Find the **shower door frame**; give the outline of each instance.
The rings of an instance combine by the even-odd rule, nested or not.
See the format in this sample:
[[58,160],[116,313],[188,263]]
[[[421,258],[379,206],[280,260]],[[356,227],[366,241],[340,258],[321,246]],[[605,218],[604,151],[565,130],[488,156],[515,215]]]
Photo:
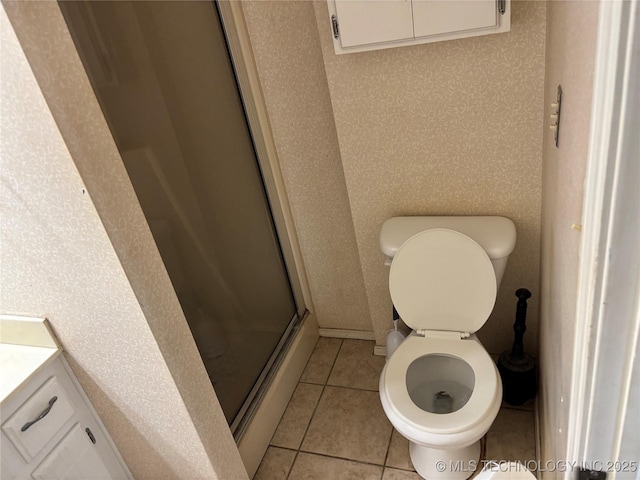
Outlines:
[[[309,310],[313,311],[310,291],[290,206],[287,200],[286,190],[273,135],[244,16],[240,2],[225,0],[211,0],[217,11],[223,30],[245,115],[255,152],[273,222],[289,281],[297,313],[288,326],[276,348],[246,400],[230,426],[248,470],[254,470],[249,464],[255,464],[255,458],[246,459],[244,453],[248,452],[255,457],[256,446],[243,448],[241,441],[253,419],[254,415],[280,367],[291,363],[291,358],[285,358],[292,349],[292,357],[306,358],[310,355],[309,338],[317,337],[317,322]],[[279,389],[285,391],[276,396],[290,398],[300,373],[288,374]],[[275,408],[281,411],[277,418],[284,412],[285,403]],[[261,445],[256,450],[266,450],[266,445]],[[295,344],[297,336],[304,337]],[[255,429],[265,430],[263,424]],[[262,459],[263,451],[257,455]],[[265,436],[263,431],[257,437]],[[312,325],[302,325],[311,321]],[[296,368],[292,366],[291,371],[295,372]],[[293,375],[296,382],[290,381]],[[273,432],[269,432],[269,440]]]
[[241,2],[230,0],[212,0],[217,8],[229,51],[249,129],[254,145],[257,160],[265,187],[266,193],[290,282],[298,315],[301,319],[311,304],[310,290],[306,280],[306,274],[290,207],[287,200],[286,191],[266,106],[259,79],[242,10]]
[[[308,293],[309,289],[305,281],[305,275],[289,206],[286,200],[286,194],[268,121],[260,87],[256,88],[257,73],[252,58],[247,56],[245,48],[239,47],[237,30],[228,26],[236,23],[228,18],[228,2],[219,3],[214,0],[209,5],[223,33],[224,48],[232,71],[234,85],[241,101],[242,114],[249,136],[250,147],[257,165],[260,184],[272,227],[272,234],[277,244],[278,254],[283,263],[290,296],[294,307],[291,317],[287,318],[280,337],[266,361],[259,366],[260,370],[241,404],[229,422],[229,427],[237,443],[238,442],[259,405],[273,378],[305,320],[310,297]],[[77,6],[84,14],[81,21],[86,22],[86,18],[92,18],[84,5]],[[89,66],[85,63],[83,67],[88,71]],[[94,35],[100,38],[100,34],[96,31]],[[80,53],[80,46],[76,45],[76,49]]]

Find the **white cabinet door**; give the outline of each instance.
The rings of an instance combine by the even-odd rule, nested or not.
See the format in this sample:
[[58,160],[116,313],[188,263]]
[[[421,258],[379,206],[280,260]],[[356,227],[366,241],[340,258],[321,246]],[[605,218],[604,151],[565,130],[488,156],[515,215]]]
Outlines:
[[77,422],[57,446],[50,452],[32,473],[32,477],[36,480],[48,480],[52,479],[67,480],[108,480],[112,478],[111,474],[102,461],[94,445],[82,427]]
[[413,38],[412,9],[410,0],[336,0],[335,5],[339,27],[339,40],[342,47],[348,47],[401,40]]
[[[53,362],[36,373],[11,395],[3,400],[0,410],[0,448],[1,452],[0,473],[2,480],[20,479],[45,480],[131,480],[131,475],[104,427],[63,356],[59,355]],[[85,430],[90,428],[91,436]]]
[[413,17],[415,37],[420,37],[469,31],[490,28],[494,28],[498,26],[497,0],[413,0]]
[[368,51],[387,48],[443,41],[506,32],[510,32],[510,8],[511,0],[328,0],[329,15],[337,21],[339,33],[336,37],[334,28],[334,49],[337,54]]

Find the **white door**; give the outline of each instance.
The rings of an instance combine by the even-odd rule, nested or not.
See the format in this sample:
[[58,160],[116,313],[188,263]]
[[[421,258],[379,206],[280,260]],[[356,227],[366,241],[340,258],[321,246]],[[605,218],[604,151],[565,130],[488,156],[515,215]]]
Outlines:
[[401,40],[413,39],[412,11],[411,0],[336,0],[335,4],[339,26],[339,39],[342,47],[349,47]]
[[413,0],[413,14],[415,37],[419,37],[489,28],[495,28],[498,24],[497,0]]

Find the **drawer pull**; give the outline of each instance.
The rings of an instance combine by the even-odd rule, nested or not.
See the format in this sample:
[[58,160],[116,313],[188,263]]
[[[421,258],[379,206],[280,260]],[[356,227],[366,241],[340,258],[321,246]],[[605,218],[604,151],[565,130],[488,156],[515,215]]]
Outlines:
[[24,432],[34,424],[41,420],[49,413],[53,406],[59,397],[55,396],[50,399],[50,400],[48,404],[48,407],[39,414],[37,418],[32,421],[26,423],[22,426],[21,431]]

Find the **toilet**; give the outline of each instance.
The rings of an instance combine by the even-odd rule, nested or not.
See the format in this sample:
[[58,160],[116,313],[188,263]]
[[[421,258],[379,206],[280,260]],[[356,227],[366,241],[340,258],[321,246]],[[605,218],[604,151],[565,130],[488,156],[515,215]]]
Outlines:
[[496,365],[475,335],[491,314],[509,255],[515,246],[516,232],[512,221],[503,217],[395,217],[386,221],[381,229],[380,246],[390,265],[389,289],[394,306],[401,318],[413,331],[395,350],[387,360],[380,377],[379,389],[382,406],[388,418],[399,433],[409,440],[411,459],[418,474],[427,479],[443,479],[460,480],[470,477],[479,463],[481,438],[486,434],[498,413],[502,397],[502,385]]

